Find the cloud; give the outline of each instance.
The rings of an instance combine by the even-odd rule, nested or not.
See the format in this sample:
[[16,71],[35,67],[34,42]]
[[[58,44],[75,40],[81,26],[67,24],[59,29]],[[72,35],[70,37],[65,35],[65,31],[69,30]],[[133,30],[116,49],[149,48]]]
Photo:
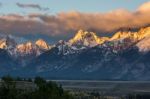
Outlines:
[[28,4],[16,3],[17,6],[21,8],[32,8],[40,10],[45,10],[43,11],[49,10],[49,8],[45,8],[40,6],[41,5],[35,4]]
[[150,1],[148,2],[147,2],[141,5],[138,9],[139,12],[150,12]]
[[47,15],[35,13],[23,16],[23,15],[12,14],[0,16],[0,32],[9,34],[22,35],[22,36],[29,35],[37,35],[35,34],[45,35],[49,36],[53,38],[55,37],[58,38],[62,37],[63,38],[68,38],[68,37],[73,35],[74,33],[80,29],[88,30],[91,31],[96,32],[100,35],[103,33],[107,34],[111,33],[120,29],[128,29],[126,28],[134,29],[149,25],[150,25],[150,13],[146,13],[144,12],[149,12],[149,8],[150,4],[149,2],[142,5],[135,11],[133,12],[124,9],[120,9],[106,13],[83,13],[74,11],[70,12],[62,12],[55,15]]

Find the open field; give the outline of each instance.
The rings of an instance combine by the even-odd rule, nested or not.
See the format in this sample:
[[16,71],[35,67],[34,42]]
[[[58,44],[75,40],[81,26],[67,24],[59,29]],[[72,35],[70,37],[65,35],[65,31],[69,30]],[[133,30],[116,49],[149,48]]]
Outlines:
[[103,94],[107,94],[122,95],[136,93],[136,94],[138,93],[143,94],[141,93],[146,94],[150,94],[150,81],[96,81],[80,80],[52,80],[56,82],[57,82],[57,83],[62,85],[62,86],[65,90],[76,91],[93,92],[98,92]]

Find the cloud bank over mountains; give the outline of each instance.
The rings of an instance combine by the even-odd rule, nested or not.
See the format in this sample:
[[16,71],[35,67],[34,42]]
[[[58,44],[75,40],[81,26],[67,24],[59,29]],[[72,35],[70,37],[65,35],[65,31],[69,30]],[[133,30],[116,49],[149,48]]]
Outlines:
[[[0,33],[21,35],[22,36],[32,34],[41,34],[50,36],[55,37],[72,35],[76,30],[82,29],[96,32],[100,34],[101,33],[111,33],[119,29],[128,28],[135,29],[133,28],[138,28],[149,25],[150,23],[150,2],[146,2],[140,6],[136,10],[132,12],[124,9],[119,9],[105,13],[84,13],[75,11],[67,12],[62,12],[55,15],[46,14],[32,13],[27,15],[15,14],[0,15]],[[18,3],[17,4],[18,6],[24,8],[28,8],[32,7],[37,9],[41,9],[43,8],[38,5],[26,4],[26,5]]]

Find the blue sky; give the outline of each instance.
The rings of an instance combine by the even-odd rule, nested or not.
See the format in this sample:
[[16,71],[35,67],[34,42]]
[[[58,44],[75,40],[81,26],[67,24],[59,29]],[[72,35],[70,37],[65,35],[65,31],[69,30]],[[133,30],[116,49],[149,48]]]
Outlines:
[[[40,13],[44,13],[55,14],[61,12],[75,11],[84,12],[106,12],[111,11],[117,9],[122,9],[120,8],[126,9],[132,11],[134,11],[137,7],[145,2],[150,1],[148,0],[0,0],[0,2],[4,5],[0,8],[0,12],[1,14],[14,13],[19,13],[23,14],[30,13],[36,13],[36,12]],[[51,10],[45,11],[40,11],[37,9],[33,9],[31,8],[25,9],[17,7],[16,4],[18,2],[24,4],[38,4],[43,7],[47,7]]]

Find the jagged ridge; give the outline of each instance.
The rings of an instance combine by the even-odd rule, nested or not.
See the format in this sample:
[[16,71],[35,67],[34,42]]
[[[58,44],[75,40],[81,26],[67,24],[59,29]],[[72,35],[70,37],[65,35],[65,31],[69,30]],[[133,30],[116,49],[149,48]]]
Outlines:
[[[106,74],[108,79],[120,79],[124,78],[129,79],[143,79],[148,79],[149,72],[147,68],[150,64],[149,61],[150,50],[149,43],[150,31],[150,27],[146,27],[148,28],[143,28],[136,32],[126,31],[120,31],[116,33],[111,37],[100,37],[96,35],[96,33],[84,31],[82,30],[78,31],[76,35],[71,39],[67,41],[60,40],[59,42],[51,46],[43,40],[40,39],[34,42],[29,41],[22,44],[16,44],[12,38],[8,37],[0,40],[0,48],[10,53],[6,56],[10,55],[9,60],[11,60],[14,65],[20,66],[21,69],[15,68],[17,71],[16,73],[20,72],[26,73],[21,68],[23,65],[26,69],[29,75],[39,74],[47,76],[46,74],[53,76],[57,75],[58,76],[62,76],[71,77],[77,73],[79,78],[81,74],[84,77],[96,77],[101,76],[98,78],[102,79],[101,75]],[[140,75],[137,74],[137,71],[140,72]],[[69,74],[74,74],[72,75],[67,75]],[[11,59],[12,56],[12,61]]]

